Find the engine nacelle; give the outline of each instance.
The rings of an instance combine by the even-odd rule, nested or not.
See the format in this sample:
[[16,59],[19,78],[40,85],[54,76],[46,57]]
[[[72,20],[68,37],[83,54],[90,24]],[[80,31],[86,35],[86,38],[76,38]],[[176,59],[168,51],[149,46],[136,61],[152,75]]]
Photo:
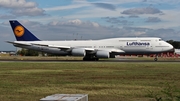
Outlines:
[[97,57],[100,58],[109,58],[110,56],[109,52],[107,51],[97,51],[96,54]]
[[73,49],[71,53],[72,53],[73,56],[85,56],[86,54],[85,50],[83,49]]

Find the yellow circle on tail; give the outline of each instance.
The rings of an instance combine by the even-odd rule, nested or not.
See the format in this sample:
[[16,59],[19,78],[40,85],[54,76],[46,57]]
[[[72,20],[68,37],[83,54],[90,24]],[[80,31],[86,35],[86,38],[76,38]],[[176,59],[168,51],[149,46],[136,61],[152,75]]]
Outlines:
[[17,37],[21,37],[24,33],[25,30],[24,29],[22,26],[16,26],[14,30],[14,32]]

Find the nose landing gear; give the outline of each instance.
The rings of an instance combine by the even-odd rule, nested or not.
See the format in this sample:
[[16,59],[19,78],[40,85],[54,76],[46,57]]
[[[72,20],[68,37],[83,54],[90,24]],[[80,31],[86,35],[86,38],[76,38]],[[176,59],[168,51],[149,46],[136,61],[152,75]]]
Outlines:
[[158,61],[158,58],[154,58],[154,61]]
[[154,61],[158,61],[158,55],[157,53],[154,59]]

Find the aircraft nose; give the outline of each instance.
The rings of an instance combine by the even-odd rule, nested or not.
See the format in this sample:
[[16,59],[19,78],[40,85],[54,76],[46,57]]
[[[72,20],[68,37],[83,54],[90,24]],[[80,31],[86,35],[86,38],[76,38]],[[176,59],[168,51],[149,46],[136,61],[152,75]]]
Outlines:
[[174,48],[170,43],[169,46],[171,49],[175,49]]
[[169,50],[174,52],[174,47],[170,44],[168,42]]

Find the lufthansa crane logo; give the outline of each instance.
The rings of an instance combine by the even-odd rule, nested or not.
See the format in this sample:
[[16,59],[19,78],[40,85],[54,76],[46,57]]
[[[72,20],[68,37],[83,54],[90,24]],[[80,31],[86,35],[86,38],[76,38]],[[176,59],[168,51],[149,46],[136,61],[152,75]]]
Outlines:
[[15,35],[18,37],[19,37],[23,36],[24,32],[24,28],[21,26],[16,26],[14,30]]

